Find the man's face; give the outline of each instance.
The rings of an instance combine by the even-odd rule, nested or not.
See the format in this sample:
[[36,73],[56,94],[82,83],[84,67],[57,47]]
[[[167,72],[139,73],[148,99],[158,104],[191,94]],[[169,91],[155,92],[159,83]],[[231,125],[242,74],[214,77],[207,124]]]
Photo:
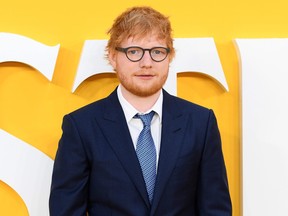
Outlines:
[[[137,62],[133,62],[129,60],[126,56],[124,52],[112,51],[109,55],[110,62],[116,71],[118,78],[124,89],[133,94],[137,96],[144,97],[150,96],[160,91],[164,84],[166,80],[168,75],[169,65],[169,56],[164,60],[160,62],[156,62],[152,60],[148,51],[145,51],[143,58]],[[167,47],[165,40],[160,40],[154,35],[148,36],[141,39],[129,38],[121,43],[119,47],[125,48],[129,47],[134,46],[140,47],[146,49],[150,49],[154,47]]]

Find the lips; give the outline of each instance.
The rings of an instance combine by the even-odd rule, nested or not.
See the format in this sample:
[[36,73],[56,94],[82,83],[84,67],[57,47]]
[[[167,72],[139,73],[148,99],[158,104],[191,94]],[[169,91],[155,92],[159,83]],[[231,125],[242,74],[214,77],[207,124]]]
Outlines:
[[146,71],[140,71],[136,73],[135,72],[135,76],[146,77],[151,77],[155,76],[155,73]]
[[135,76],[137,77],[145,80],[146,79],[147,80],[152,78],[156,75],[150,74],[140,74]]
[[135,76],[144,77],[154,77],[154,75],[150,74],[139,74],[141,75],[137,75]]

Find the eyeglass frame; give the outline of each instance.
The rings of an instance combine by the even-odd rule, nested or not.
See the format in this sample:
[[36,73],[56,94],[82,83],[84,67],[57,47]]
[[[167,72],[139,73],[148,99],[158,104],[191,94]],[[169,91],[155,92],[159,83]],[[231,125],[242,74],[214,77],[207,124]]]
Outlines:
[[[141,60],[144,56],[146,51],[148,51],[150,56],[153,61],[157,62],[161,62],[165,60],[170,52],[170,49],[166,47],[152,47],[151,49],[147,49],[137,46],[131,46],[129,47],[124,48],[120,47],[116,47],[115,50],[117,50],[117,51],[125,53],[126,56],[128,60],[130,60],[132,62],[137,62]],[[137,60],[132,60],[129,58],[127,53],[128,49],[132,49],[130,48],[137,48],[143,51],[143,53],[141,57]],[[158,48],[165,49],[167,53],[165,57],[162,60],[158,61],[153,58],[151,54],[152,50],[153,50]]]

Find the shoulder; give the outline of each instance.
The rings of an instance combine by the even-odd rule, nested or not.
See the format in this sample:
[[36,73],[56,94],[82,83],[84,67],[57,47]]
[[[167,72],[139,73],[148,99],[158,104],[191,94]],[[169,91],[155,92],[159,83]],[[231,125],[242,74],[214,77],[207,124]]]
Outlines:
[[95,101],[77,109],[67,114],[74,117],[82,117],[87,115],[88,116],[92,115],[90,114],[95,114],[99,112],[104,108],[102,108],[105,103],[105,99],[100,99],[102,100]]
[[175,117],[180,116],[184,116],[188,119],[196,124],[200,127],[201,125],[205,127],[205,125],[209,124],[212,122],[217,124],[217,120],[215,115],[212,109],[203,106],[186,100],[169,94],[166,91],[163,95],[163,112],[170,115]]
[[68,114],[70,117],[78,119],[79,118],[83,119],[88,118],[88,119],[92,117],[103,116],[103,114],[109,112],[113,112],[113,110],[118,109],[120,105],[117,95],[114,90],[109,96],[108,96],[102,99],[95,101],[84,106],[73,111]]
[[212,110],[211,109],[198,104],[192,102],[176,96],[171,95],[164,91],[163,94],[163,106],[167,106],[171,107],[174,111],[186,112],[201,113],[208,113]]

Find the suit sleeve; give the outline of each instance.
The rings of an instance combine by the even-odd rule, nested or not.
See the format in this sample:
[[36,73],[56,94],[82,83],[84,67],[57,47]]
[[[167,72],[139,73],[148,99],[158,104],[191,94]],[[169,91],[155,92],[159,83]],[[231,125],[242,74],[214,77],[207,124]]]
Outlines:
[[226,170],[222,150],[221,144],[221,140],[217,123],[214,113],[211,110],[207,126],[205,142],[203,152],[200,169],[200,176],[198,190],[198,216],[232,216],[232,209],[228,186]]
[[89,164],[87,159],[87,155],[83,146],[83,144],[75,123],[70,115],[66,115],[63,120],[62,129],[63,132],[59,144],[55,159],[53,172],[50,198],[49,203],[50,216],[77,216],[86,215],[87,203],[87,188],[89,176]]

